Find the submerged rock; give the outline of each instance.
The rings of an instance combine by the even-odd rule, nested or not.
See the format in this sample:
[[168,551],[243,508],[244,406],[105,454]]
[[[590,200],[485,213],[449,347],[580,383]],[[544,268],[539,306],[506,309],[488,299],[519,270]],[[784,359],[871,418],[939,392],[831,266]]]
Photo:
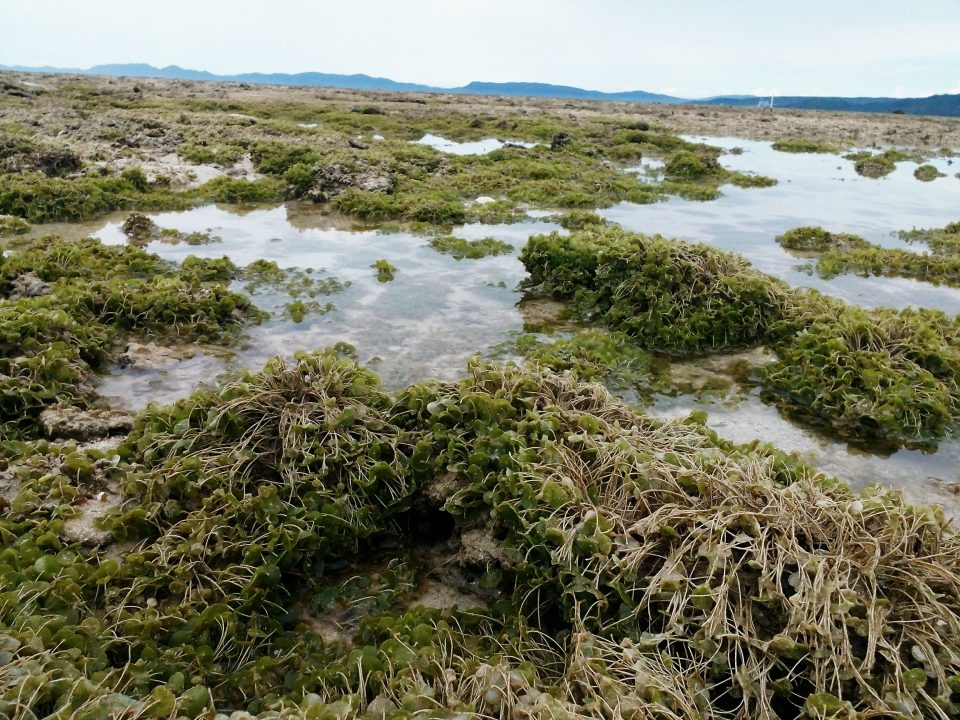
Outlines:
[[65,520],[60,534],[63,539],[71,543],[77,543],[94,547],[100,547],[110,544],[113,540],[112,532],[100,528],[97,521],[105,515],[110,509],[114,508],[120,504],[120,497],[109,490],[103,490],[91,496],[84,495],[74,501],[72,506],[78,510],[78,514]]
[[40,424],[43,434],[50,439],[64,439],[85,440],[126,433],[133,429],[133,416],[126,412],[106,409],[84,410],[70,405],[60,405],[45,409],[40,416]]

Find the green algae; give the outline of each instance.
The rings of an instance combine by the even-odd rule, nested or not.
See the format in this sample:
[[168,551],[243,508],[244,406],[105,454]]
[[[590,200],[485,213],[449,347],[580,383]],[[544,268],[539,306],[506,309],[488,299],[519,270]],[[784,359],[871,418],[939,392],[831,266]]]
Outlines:
[[776,239],[786,248],[818,253],[813,268],[821,277],[830,278],[850,271],[865,276],[885,276],[910,278],[936,284],[960,286],[960,233],[960,225],[954,224],[942,229],[901,231],[900,238],[909,242],[926,244],[930,252],[920,253],[901,248],[886,248],[870,243],[855,235],[831,233],[821,228],[797,228],[786,232]]
[[394,280],[397,269],[392,263],[385,259],[378,259],[369,266],[377,271],[377,280],[382,283]]
[[[5,437],[36,435],[38,414],[46,407],[62,401],[86,405],[94,399],[87,383],[93,372],[106,366],[123,340],[132,335],[147,335],[161,340],[223,342],[243,322],[260,317],[247,298],[228,291],[219,262],[190,259],[180,269],[136,248],[104,246],[94,239],[68,243],[54,236],[33,241],[14,254],[4,257],[0,272],[0,359],[4,401],[0,409],[1,434]],[[37,289],[24,296],[17,296],[19,282],[28,277]]]
[[801,138],[791,138],[774,141],[771,147],[776,151],[792,153],[805,153],[832,154],[837,152],[838,148],[831,144],[816,140]]
[[810,226],[790,229],[775,239],[782,247],[792,250],[816,252],[820,252],[836,248],[856,248],[869,245],[864,239],[852,234],[844,233],[832,233],[818,226]]
[[507,254],[513,251],[513,246],[509,243],[490,237],[474,240],[469,240],[450,235],[433,237],[429,242],[429,246],[441,253],[451,255],[455,260],[472,259],[480,259],[486,257]]
[[943,228],[917,229],[906,231],[900,231],[899,235],[900,239],[913,243],[923,243],[933,252],[943,255],[954,254],[960,254],[960,222],[955,222],[947,225]]
[[8,236],[21,235],[27,233],[30,228],[29,223],[18,217],[10,215],[0,215],[0,236]]
[[855,170],[859,175],[869,178],[881,178],[894,171],[897,163],[909,160],[922,161],[922,156],[894,148],[890,148],[881,152],[872,152],[868,150],[847,153],[844,158],[853,162]]
[[[0,594],[0,647],[4,660],[0,711],[17,718],[46,714],[90,720],[120,712],[151,718],[237,712],[276,718],[462,716],[723,718],[755,715],[768,708],[787,718],[846,702],[853,712],[896,714],[905,703],[925,715],[960,713],[955,637],[960,629],[960,543],[940,515],[908,507],[886,490],[855,495],[791,458],[765,448],[724,444],[696,421],[663,423],[633,412],[596,386],[541,371],[474,364],[464,382],[413,386],[392,396],[380,389],[375,375],[329,352],[282,362],[143,416],[117,455],[48,445],[25,451],[16,460],[20,486],[0,520],[0,575],[11,581]],[[416,606],[416,566],[400,563],[372,572],[361,567],[387,539],[410,548],[420,528],[440,525],[451,535],[433,540],[441,564],[459,566],[492,594],[483,612]],[[122,488],[125,500],[104,522],[123,549],[121,555],[63,540],[63,518],[75,513],[77,498],[100,482]],[[340,637],[324,637],[316,623],[332,610],[345,624]],[[472,537],[491,538],[487,554],[463,554]],[[338,600],[357,607],[352,615],[340,614]]]
[[344,282],[333,276],[320,277],[321,270],[289,268],[282,270],[276,262],[257,259],[235,274],[245,282],[244,289],[253,296],[265,291],[282,294],[292,299],[283,305],[282,314],[299,324],[309,315],[322,315],[335,309],[335,304],[316,299],[321,296],[327,296],[341,292],[351,285],[350,281]]
[[748,347],[758,344],[780,312],[782,286],[754,270],[742,258],[702,246],[675,242],[659,236],[644,236],[614,227],[592,227],[563,236],[558,233],[530,238],[520,257],[530,274],[527,284],[530,288],[546,291],[559,299],[570,300],[574,309],[585,319],[597,318],[640,341],[641,346],[658,353],[682,355]]
[[778,361],[764,368],[761,383],[765,398],[799,419],[831,429],[852,442],[928,448],[953,429],[960,418],[960,355],[956,321],[936,311],[861,310],[810,291],[792,290],[778,280],[752,269],[743,259],[708,247],[626,232],[620,229],[594,227],[562,236],[556,233],[531,238],[520,256],[530,274],[529,287],[570,302],[572,309],[583,319],[599,321],[632,337],[642,348],[659,353],[682,355],[733,350],[765,344],[777,351]]
[[500,351],[498,355],[509,353],[521,356],[527,362],[557,373],[570,373],[584,382],[601,382],[614,393],[621,395],[629,394],[633,402],[649,402],[656,394],[669,391],[668,379],[662,362],[636,345],[628,336],[623,333],[585,330],[566,337],[544,339],[532,334],[522,334]]
[[946,175],[938,170],[935,166],[928,164],[923,164],[914,169],[914,178],[923,182],[930,182],[942,177],[946,177]]

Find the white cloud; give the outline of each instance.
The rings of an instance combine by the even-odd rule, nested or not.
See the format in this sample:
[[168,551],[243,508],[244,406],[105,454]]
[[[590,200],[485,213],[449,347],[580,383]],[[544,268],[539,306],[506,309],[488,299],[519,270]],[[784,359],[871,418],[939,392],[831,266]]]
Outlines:
[[955,0],[916,0],[908,6],[900,0],[809,0],[801,4],[770,3],[766,0],[687,0],[681,3],[642,3],[630,0],[363,0],[347,3],[331,0],[164,0],[163,4],[120,0],[87,0],[70,4],[57,0],[0,0],[0,63],[71,66],[140,61],[158,65],[174,64],[225,73],[250,71],[291,72],[310,70],[345,73],[359,72],[439,85],[459,85],[473,80],[554,82],[606,90],[673,90],[686,97],[749,92],[750,87],[787,94],[882,94],[899,85],[907,95],[956,87],[956,69],[960,64],[960,3]]

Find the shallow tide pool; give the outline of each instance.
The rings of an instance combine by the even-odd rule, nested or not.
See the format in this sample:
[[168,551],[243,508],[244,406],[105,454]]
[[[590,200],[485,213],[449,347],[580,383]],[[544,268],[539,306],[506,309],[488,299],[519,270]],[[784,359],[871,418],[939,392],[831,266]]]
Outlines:
[[[341,292],[316,298],[336,307],[326,314],[310,314],[299,324],[281,316],[284,297],[269,293],[254,295],[255,303],[274,313],[271,319],[248,330],[239,346],[228,352],[201,349],[152,370],[116,369],[102,379],[99,390],[118,404],[137,410],[153,400],[168,402],[230,370],[259,367],[270,357],[347,342],[356,347],[359,361],[380,372],[387,387],[395,388],[426,379],[454,379],[463,375],[467,358],[508,342],[541,317],[525,312],[518,286],[527,274],[516,256],[530,235],[559,230],[545,212],[528,221],[509,225],[467,225],[455,229],[455,234],[471,240],[489,236],[511,243],[513,254],[459,262],[428,247],[429,237],[403,232],[355,229],[330,217],[294,204],[242,211],[217,205],[150,216],[159,226],[186,232],[208,232],[221,241],[203,246],[151,244],[148,249],[176,262],[190,255],[228,258],[241,267],[257,259],[274,260],[283,268],[312,269],[316,277],[333,276],[350,285]],[[776,235],[799,225],[821,225],[830,230],[856,233],[879,245],[908,247],[894,235],[900,229],[941,226],[958,219],[960,182],[945,158],[933,161],[948,176],[926,184],[913,178],[914,163],[901,163],[890,176],[876,180],[857,176],[852,163],[836,155],[792,154],[773,151],[768,143],[726,138],[696,138],[714,145],[743,148],[742,154],[726,154],[720,159],[729,169],[758,172],[778,178],[778,186],[762,189],[723,188],[723,198],[708,203],[675,199],[651,205],[621,204],[600,213],[629,229],[706,243],[744,255],[757,267],[797,286],[811,287],[861,305],[901,308],[912,304],[960,313],[960,290],[910,280],[846,275],[825,281],[801,269],[807,261],[784,252],[775,241]],[[935,453],[902,450],[890,456],[866,453],[786,419],[749,389],[739,389],[722,398],[685,393],[658,399],[648,411],[665,418],[684,416],[692,410],[707,410],[711,427],[724,437],[742,443],[758,438],[799,454],[818,467],[858,487],[875,482],[902,488],[912,500],[960,506],[949,485],[960,482],[960,441],[948,438]],[[120,229],[122,215],[82,229],[108,243],[127,242]],[[371,264],[382,257],[397,267],[396,280],[380,283]],[[714,360],[704,359],[702,370]]]

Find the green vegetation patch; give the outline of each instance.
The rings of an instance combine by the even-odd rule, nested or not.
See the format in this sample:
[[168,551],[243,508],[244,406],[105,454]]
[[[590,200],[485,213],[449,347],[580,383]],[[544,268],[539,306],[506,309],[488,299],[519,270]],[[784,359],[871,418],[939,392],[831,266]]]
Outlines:
[[370,265],[377,273],[377,280],[382,283],[394,280],[397,269],[392,263],[385,259],[379,259]]
[[791,250],[819,252],[835,248],[855,248],[870,245],[862,238],[853,234],[843,233],[832,233],[818,226],[810,226],[790,229],[775,239],[783,247]]
[[930,182],[936,179],[947,176],[938,170],[935,166],[928,164],[923,164],[914,169],[914,178],[923,182]]
[[521,257],[529,272],[531,286],[567,301],[582,318],[598,320],[634,339],[642,348],[659,353],[684,354],[723,351],[765,344],[777,351],[780,361],[765,368],[762,382],[767,398],[795,416],[821,426],[827,426],[849,440],[896,446],[928,446],[956,426],[960,411],[958,322],[938,312],[862,310],[810,291],[791,290],[779,280],[753,270],[746,261],[712,248],[627,232],[617,228],[592,228],[561,236],[557,233],[531,238]]
[[910,278],[933,283],[960,286],[960,223],[954,223],[940,229],[901,231],[900,238],[909,242],[926,244],[930,252],[914,252],[901,248],[885,248],[868,242],[857,236],[831,233],[821,228],[796,228],[779,237],[778,241],[786,247],[820,252],[813,267],[820,276],[828,278],[847,272],[854,272],[865,276],[878,275]]
[[668,379],[664,364],[642,349],[625,333],[596,330],[585,330],[566,337],[544,339],[534,334],[521,334],[509,347],[509,351],[524,358],[527,363],[532,363],[555,373],[570,373],[585,382],[601,382],[614,393],[630,397],[634,402],[649,401],[657,394],[668,390]]
[[600,320],[638,340],[643,347],[659,353],[682,355],[753,346],[761,342],[770,324],[780,318],[784,286],[753,270],[744,259],[703,246],[676,242],[659,236],[645,236],[613,227],[592,226],[565,236],[555,233],[530,238],[520,257],[530,274],[529,286],[571,302],[583,318]]
[[800,305],[808,305],[804,312],[797,310],[794,321],[797,331],[775,343],[779,361],[763,368],[763,396],[786,411],[833,430],[843,438],[895,446],[899,444],[924,446],[952,431],[960,414],[960,349],[958,320],[935,311],[907,309],[898,312],[885,309],[868,310],[813,295]]
[[450,255],[457,260],[470,259],[479,259],[484,257],[508,254],[512,252],[513,246],[509,243],[490,237],[474,240],[468,240],[451,235],[445,235],[431,238],[429,246],[441,253]]
[[22,218],[10,215],[0,215],[0,237],[7,236],[21,235],[27,233],[30,228],[29,223]]
[[221,262],[190,258],[178,268],[136,248],[105,246],[95,240],[67,242],[53,236],[32,241],[15,254],[3,257],[0,273],[0,372],[4,400],[0,407],[0,437],[36,435],[38,414],[47,406],[61,402],[86,405],[93,399],[87,383],[91,373],[106,366],[123,339],[135,334],[176,341],[221,342],[241,323],[260,316],[247,298],[227,290],[226,283],[236,269]]
[[913,243],[925,243],[932,252],[944,255],[953,254],[960,254],[960,222],[955,222],[947,225],[943,228],[923,229],[915,229],[907,231],[901,231],[899,235],[900,239]]
[[[861,496],[815,475],[795,459],[767,449],[724,444],[696,422],[661,422],[635,413],[599,387],[547,372],[476,364],[461,383],[415,385],[395,395],[382,391],[374,375],[328,351],[268,367],[168,407],[149,409],[117,456],[54,446],[25,452],[17,463],[18,486],[0,520],[0,573],[10,581],[0,603],[4,679],[0,712],[11,717],[194,717],[239,711],[272,718],[330,718],[529,714],[534,717],[751,717],[773,707],[780,718],[823,717],[837,708],[895,716],[907,705],[923,717],[960,713],[960,663],[949,639],[960,635],[960,542],[936,512],[910,509],[893,493],[878,490]],[[123,557],[69,540],[68,526],[98,483],[124,495],[105,523]],[[435,610],[419,604],[418,586],[443,567],[461,572],[480,608]],[[369,569],[379,550],[393,558],[425,540],[429,566],[394,559]],[[338,620],[342,634],[324,634]]]
[[896,168],[896,163],[909,160],[922,161],[921,157],[895,148],[891,148],[881,152],[875,153],[867,150],[848,153],[843,157],[853,162],[855,170],[859,175],[869,178],[878,178],[886,176]]
[[318,300],[322,296],[327,296],[341,292],[351,285],[349,281],[344,282],[333,276],[320,276],[313,268],[303,269],[293,268],[281,269],[275,261],[257,260],[243,268],[239,275],[241,279],[246,281],[244,289],[252,295],[264,292],[279,293],[291,299],[283,307],[283,314],[298,323],[303,321],[308,314],[322,315],[335,309],[334,303]]
[[782,152],[795,153],[820,153],[829,154],[838,152],[839,148],[831,144],[816,140],[800,138],[791,138],[787,139],[778,140],[772,143],[772,149]]

